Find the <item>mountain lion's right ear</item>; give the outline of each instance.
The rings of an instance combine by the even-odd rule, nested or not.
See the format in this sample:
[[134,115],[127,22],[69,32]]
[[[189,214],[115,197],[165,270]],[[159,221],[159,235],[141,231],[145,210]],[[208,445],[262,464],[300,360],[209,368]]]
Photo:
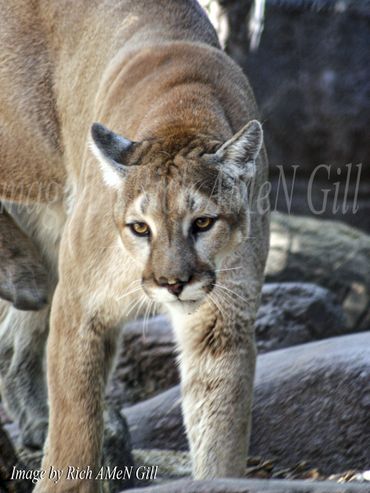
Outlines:
[[262,147],[263,141],[263,132],[261,124],[256,120],[252,120],[246,125],[220,148],[216,153],[218,160],[222,162],[232,176],[247,181],[254,177],[256,170],[255,163],[258,155]]
[[90,148],[94,155],[98,159],[105,183],[112,188],[118,189],[122,183],[122,179],[126,174],[129,167],[125,163],[127,152],[133,146],[133,142],[111,131],[101,124],[97,123],[92,124],[91,133],[92,139],[90,142]]

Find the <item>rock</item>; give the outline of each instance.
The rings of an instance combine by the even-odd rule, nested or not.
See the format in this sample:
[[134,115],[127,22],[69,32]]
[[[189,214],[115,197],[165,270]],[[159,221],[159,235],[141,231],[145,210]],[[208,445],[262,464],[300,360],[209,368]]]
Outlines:
[[[219,0],[226,14],[229,28],[225,49],[241,66],[249,78],[262,114],[266,144],[270,159],[270,174],[273,185],[273,208],[276,202],[279,210],[288,212],[289,206],[282,190],[277,190],[282,168],[286,177],[293,179],[293,165],[299,166],[293,191],[291,212],[295,214],[314,214],[309,202],[307,190],[310,177],[314,178],[314,186],[310,194],[316,209],[322,207],[324,195],[323,189],[328,189],[328,203],[321,215],[342,220],[370,232],[369,166],[370,144],[369,134],[370,126],[370,67],[368,63],[368,42],[370,35],[370,2],[351,0],[336,1],[326,0],[266,0],[266,11],[264,27],[259,48],[252,53],[249,49],[247,26],[253,0]],[[345,188],[348,192],[348,211],[343,211],[342,207],[333,210],[333,206],[344,204]],[[362,163],[360,188],[356,186],[357,176],[355,165]],[[313,175],[315,168],[322,163],[330,165],[330,177],[327,169],[323,168]],[[335,193],[335,184],[338,180],[342,184],[338,202]],[[356,189],[359,193],[359,210],[354,214],[352,209],[356,201]],[[348,173],[347,163],[353,163],[352,173]],[[226,22],[219,22],[221,28]]]
[[142,489],[129,490],[128,493],[268,493],[344,493],[369,492],[369,486],[348,484],[339,484],[329,481],[319,482],[297,481],[275,480],[258,480],[236,479],[219,479],[204,481],[181,480],[157,486],[152,486]]
[[370,428],[368,423],[369,407],[363,406],[363,400],[370,390],[370,331],[362,334],[343,336],[269,353],[259,358],[254,399],[253,428],[250,451],[254,454],[277,458],[283,467],[301,459],[307,461],[325,473],[329,473],[352,468],[366,468],[369,460]]
[[[113,469],[117,466],[134,466],[134,460],[131,451],[131,442],[130,433],[126,421],[119,411],[109,407],[105,413],[104,422],[103,462],[104,466],[109,466]],[[109,489],[110,493],[115,493],[134,486],[134,478],[126,478],[123,480],[115,480],[109,481]]]
[[122,412],[126,419],[129,427],[132,442],[134,449],[157,449],[180,450],[186,450],[188,446],[184,428],[182,423],[181,404],[181,398],[179,386],[176,386],[166,391],[161,393],[157,396],[123,409]]
[[310,283],[271,283],[263,286],[261,306],[258,313],[256,323],[256,331],[257,345],[259,353],[292,346],[345,333],[345,319],[341,307],[336,301],[332,293],[326,289]]
[[[258,357],[254,396],[253,419],[250,454],[274,458],[277,464],[287,468],[305,459],[313,467],[317,467],[324,473],[335,473],[346,469],[367,467],[370,438],[368,395],[370,391],[370,332],[353,335],[342,336],[271,352]],[[150,448],[184,450],[188,447],[183,427],[180,406],[180,390],[177,386],[157,396],[123,410],[129,426],[134,448]]]
[[117,361],[117,366],[108,390],[109,399],[122,405],[122,401],[128,404],[153,395],[178,383],[178,371],[175,362],[173,333],[168,319],[164,316],[158,316],[149,320],[147,329],[144,334],[142,321],[133,322],[124,327],[122,343]]
[[166,481],[191,477],[191,461],[189,452],[158,449],[137,449],[133,451],[136,465],[150,466],[154,465],[158,467],[157,474],[155,480],[155,484]]
[[[302,461],[292,466],[283,468],[279,467],[273,460],[260,457],[249,456],[246,462],[246,466],[245,471],[242,477],[255,480],[268,479],[275,479],[295,480],[305,480],[324,481],[329,480],[341,483],[346,482],[356,482],[353,484],[365,483],[370,480],[370,471],[366,471],[352,470],[330,475],[324,475],[316,468],[311,468],[306,462]],[[136,464],[141,464],[144,468],[156,466],[155,477],[152,476],[152,486],[170,481],[187,478],[191,478],[191,458],[189,452],[182,452],[170,450],[164,450],[152,449],[142,450],[138,449],[133,451]],[[139,485],[143,485],[142,480]]]
[[[345,320],[340,306],[329,291],[316,285],[305,283],[276,283],[264,285],[262,293],[262,302],[256,323],[257,344],[259,353],[342,334],[345,330]],[[128,405],[153,396],[177,383],[179,378],[176,362],[174,338],[170,322],[165,316],[158,316],[149,320],[145,338],[141,321],[129,324],[124,328],[123,339],[117,367],[108,393],[111,400],[122,405]]]
[[329,221],[323,221],[312,218],[289,216],[275,212],[272,217],[271,232],[271,245],[266,268],[266,281],[271,282],[309,282],[317,284],[330,290],[335,296],[341,305],[346,316],[346,327],[348,331],[369,330],[370,323],[370,237],[356,229],[339,222]]

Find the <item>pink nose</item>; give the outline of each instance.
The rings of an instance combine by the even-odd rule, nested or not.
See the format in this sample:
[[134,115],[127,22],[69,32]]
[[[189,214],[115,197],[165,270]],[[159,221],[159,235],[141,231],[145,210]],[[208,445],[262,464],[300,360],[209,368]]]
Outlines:
[[178,282],[174,284],[167,284],[166,286],[168,290],[170,293],[176,295],[174,296],[179,296],[181,293],[183,289],[184,285],[184,283],[180,282]]
[[169,279],[165,277],[160,277],[157,282],[158,282],[159,286],[166,288],[172,294],[176,296],[180,295],[187,281],[176,278]]

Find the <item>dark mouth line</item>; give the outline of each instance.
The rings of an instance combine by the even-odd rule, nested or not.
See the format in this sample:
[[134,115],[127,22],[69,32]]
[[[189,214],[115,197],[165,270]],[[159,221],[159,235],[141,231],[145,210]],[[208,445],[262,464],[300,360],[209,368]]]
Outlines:
[[199,301],[200,300],[188,300],[190,299],[185,300],[179,299],[181,298],[176,298],[176,299],[171,302],[173,302],[178,301],[184,303],[195,303]]

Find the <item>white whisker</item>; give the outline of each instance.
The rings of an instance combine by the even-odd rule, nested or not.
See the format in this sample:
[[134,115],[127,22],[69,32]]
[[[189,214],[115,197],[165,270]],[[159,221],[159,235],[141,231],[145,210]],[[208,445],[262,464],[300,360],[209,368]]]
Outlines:
[[[132,281],[126,286],[126,289],[123,294],[122,296],[125,297],[126,294],[129,294],[128,290],[135,286],[135,284],[140,283],[141,283],[141,279],[136,279]],[[118,297],[118,300],[122,299],[120,298],[122,297]]]
[[214,304],[225,321],[225,317],[226,319],[224,312],[219,303],[219,299],[218,301],[214,292],[212,297],[212,293],[208,293],[210,294],[208,295],[213,304]]
[[141,286],[137,288],[128,292],[126,292],[121,296],[116,299],[121,300],[134,293],[142,290]]
[[136,320],[139,315],[142,307],[145,303],[147,301],[148,301],[147,297],[144,295],[143,295],[140,303],[137,307],[136,312],[134,317]]
[[234,297],[231,294],[224,290],[222,290],[217,286],[214,287],[216,288],[212,291],[215,293],[217,292],[220,296],[225,297],[227,300],[234,301]]
[[220,284],[216,283],[215,282],[214,286],[226,291],[238,297],[244,301],[248,302],[251,299],[248,299],[240,295],[234,291]]
[[150,314],[151,308],[154,302],[151,300],[150,299],[148,306],[147,304],[146,310],[144,315],[143,328],[143,339],[145,343],[146,335],[146,330],[148,326],[149,312]]
[[133,301],[129,307],[129,309],[126,315],[128,316],[139,303],[143,302],[144,299],[145,301],[145,294],[141,294],[143,295],[139,298],[134,300]]
[[227,271],[238,270],[242,268],[244,266],[237,266],[239,267],[229,268],[221,269],[217,269],[213,272],[222,272]]

